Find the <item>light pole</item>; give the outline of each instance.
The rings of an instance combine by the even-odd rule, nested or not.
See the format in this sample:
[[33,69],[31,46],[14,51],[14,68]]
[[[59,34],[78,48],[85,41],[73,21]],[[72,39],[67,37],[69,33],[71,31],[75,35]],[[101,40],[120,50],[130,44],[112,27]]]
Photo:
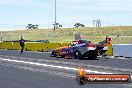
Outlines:
[[56,0],[55,1],[55,17],[54,28],[54,32],[56,29]]
[[3,41],[2,38],[2,33],[0,36],[1,43]]

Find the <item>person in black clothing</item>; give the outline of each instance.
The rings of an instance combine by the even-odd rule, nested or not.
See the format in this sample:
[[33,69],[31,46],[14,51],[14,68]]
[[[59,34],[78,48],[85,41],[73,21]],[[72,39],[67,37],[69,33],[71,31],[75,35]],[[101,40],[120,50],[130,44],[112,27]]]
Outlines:
[[18,41],[20,41],[21,51],[21,55],[23,53],[25,42],[25,41],[21,36],[21,40]]

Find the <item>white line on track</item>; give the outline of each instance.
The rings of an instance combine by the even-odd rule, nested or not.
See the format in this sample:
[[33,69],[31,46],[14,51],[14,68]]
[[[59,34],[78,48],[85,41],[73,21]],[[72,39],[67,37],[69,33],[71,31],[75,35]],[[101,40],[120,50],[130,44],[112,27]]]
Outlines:
[[[44,64],[41,63],[28,61],[18,60],[8,59],[0,58],[1,61],[5,61],[17,63],[28,64],[32,65],[41,66],[48,67],[61,69],[70,70],[76,71],[79,69],[70,67],[55,65],[52,65],[50,64],[51,65],[47,64],[42,63]],[[111,72],[112,73],[108,72],[104,72],[92,70],[86,69],[85,71],[89,73],[103,74],[115,74]],[[132,79],[132,76],[131,77]]]
[[[29,61],[16,60],[8,59],[0,58],[1,61],[4,61],[17,63],[26,64],[40,66],[49,67],[62,69],[69,70],[77,71],[78,69],[77,68],[73,68],[64,66],[55,65],[51,65],[38,63],[33,62]],[[102,72],[90,70],[86,69],[88,70],[84,70],[89,73],[103,74],[112,74],[114,73]],[[131,86],[131,84],[129,85],[127,85],[128,86],[132,87]],[[126,86],[126,85],[126,84],[121,84],[124,85]],[[69,77],[73,77],[75,76],[71,76]],[[69,76],[69,75],[68,74],[68,76]],[[131,77],[132,79],[132,76]]]
[[[70,67],[55,65],[52,65],[50,64],[51,65],[47,64],[42,63],[44,64],[41,63],[28,61],[18,60],[8,59],[0,58],[1,61],[5,61],[10,62],[19,63],[32,65],[41,66],[48,67],[61,69],[70,70],[77,71],[79,69]],[[86,72],[100,74],[112,74],[114,73],[102,72],[91,70],[87,70],[89,69],[85,70]]]
[[[44,64],[40,63],[36,62],[38,63],[29,61],[18,60],[8,59],[0,58],[1,61],[5,61],[17,63],[27,64],[39,66],[49,67],[54,68],[62,69],[67,70],[71,70],[76,71],[79,69],[77,68],[68,67],[64,66],[54,65],[49,64],[51,65],[47,64],[42,63]],[[113,73],[105,72],[101,72],[87,69],[85,71],[89,73],[103,74],[115,74]],[[132,79],[132,76],[131,77]]]
[[[76,68],[68,67],[64,66],[54,65],[45,64],[43,63],[42,65],[42,63],[27,61],[20,60],[10,59],[0,58],[0,61],[12,62],[16,63],[25,64],[39,66],[48,67],[55,68],[69,70],[75,71],[79,70]],[[102,72],[91,70],[86,69],[85,71],[88,73],[92,73],[101,74],[113,74],[115,73]],[[131,83],[130,85],[126,84],[128,85],[125,84],[123,84],[121,85],[128,86],[131,88],[132,87]],[[64,75],[67,76],[68,76],[69,78],[69,75]],[[74,76],[70,76],[71,77],[75,77]],[[132,76],[131,77],[132,79]]]
[[17,60],[6,59],[0,58],[0,60],[5,61],[18,63],[27,64],[39,66],[49,67],[62,69],[71,70],[76,70],[74,71],[78,70],[76,68],[72,68],[60,66],[55,65],[57,66],[53,65],[51,65],[38,63],[33,62],[29,61],[31,62],[27,61]]
[[[77,65],[79,64],[73,62],[69,62],[63,61],[65,62],[61,61],[63,62],[52,60],[47,60],[41,59],[37,59],[33,58],[35,59],[30,58],[26,58],[18,57],[14,56],[16,57],[12,56],[4,56],[8,58],[14,58],[12,59],[19,58],[23,60],[29,60],[34,61],[34,60],[42,62],[40,61],[44,62],[42,61],[46,62],[50,62],[59,63],[67,65],[71,64],[76,66]],[[127,71],[132,72],[132,70],[130,69],[125,69],[113,67],[107,66],[103,67],[105,66],[92,65],[83,64],[83,65],[81,63],[81,66],[85,66],[92,67],[93,68],[102,69],[102,68],[106,70],[110,70],[121,71],[125,71],[123,72]],[[2,56],[1,54],[0,56]]]

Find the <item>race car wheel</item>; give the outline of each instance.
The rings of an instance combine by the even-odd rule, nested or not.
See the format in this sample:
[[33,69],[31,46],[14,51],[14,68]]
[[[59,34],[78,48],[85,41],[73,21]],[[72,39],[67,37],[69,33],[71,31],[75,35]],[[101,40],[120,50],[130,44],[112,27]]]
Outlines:
[[82,58],[82,56],[80,52],[79,51],[75,51],[74,56],[75,59],[77,59],[81,60]]
[[84,59],[91,60],[96,60],[98,53],[98,51],[89,51],[83,54]]
[[97,57],[97,52],[89,52],[88,57],[88,59],[95,60]]
[[56,52],[53,50],[51,53],[52,58],[53,57],[56,57]]
[[101,55],[102,55],[108,50],[103,50],[99,52],[100,54]]
[[61,55],[61,58],[65,58],[65,55]]

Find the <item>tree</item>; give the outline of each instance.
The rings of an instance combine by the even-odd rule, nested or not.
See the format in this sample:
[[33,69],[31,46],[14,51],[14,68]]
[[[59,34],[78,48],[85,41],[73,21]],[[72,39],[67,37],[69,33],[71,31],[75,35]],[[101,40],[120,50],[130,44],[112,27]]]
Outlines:
[[84,27],[86,26],[80,23],[75,23],[74,26],[76,28],[80,27]]
[[38,29],[38,26],[40,25],[35,24],[37,25],[29,24],[28,24],[26,28],[31,29]]
[[32,28],[32,24],[28,24],[26,27],[26,28],[31,29]]
[[55,26],[53,27],[60,28],[62,27],[62,25],[58,23],[54,24],[56,23],[52,24]]
[[59,28],[63,27],[61,26],[63,25],[58,25]]
[[101,20],[98,19],[96,22],[96,27],[101,27]]
[[96,21],[94,18],[93,23],[93,27],[95,27]]
[[93,23],[93,27],[96,26],[97,27],[101,27],[101,20],[97,19],[96,21],[94,18]]

